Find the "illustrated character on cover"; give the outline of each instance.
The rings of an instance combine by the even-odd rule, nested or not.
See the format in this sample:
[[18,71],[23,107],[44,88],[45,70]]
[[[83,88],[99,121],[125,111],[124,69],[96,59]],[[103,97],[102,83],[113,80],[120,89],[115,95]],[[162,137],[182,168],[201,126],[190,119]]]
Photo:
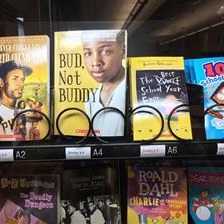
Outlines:
[[[125,31],[120,30],[102,31],[83,31],[82,36],[85,66],[91,77],[100,84],[100,85],[95,94],[90,96],[89,102],[85,104],[87,114],[91,119],[98,110],[107,107],[116,107],[125,114],[126,90],[126,80],[125,69],[121,62],[125,57]],[[122,136],[124,133],[124,120],[120,113],[104,111],[104,112],[98,114],[94,123],[94,128],[100,136]]]
[[17,100],[21,98],[23,93],[25,78],[32,73],[32,68],[21,65],[18,61],[11,60],[0,65],[0,97],[1,101],[0,106],[0,118],[1,122],[0,131],[1,134],[12,134],[12,121],[15,115],[14,113],[15,111]]
[[14,130],[13,129],[14,135],[15,135],[17,140],[24,141],[26,138],[26,121],[21,118],[19,118],[16,120],[16,124]]
[[202,189],[200,193],[200,197],[199,198],[195,198],[194,201],[193,206],[193,210],[196,214],[199,219],[205,221],[209,219],[211,215],[211,210],[210,210],[214,205],[213,201],[208,199],[209,194],[210,196],[210,191],[207,189]]
[[[26,104],[25,100],[20,100],[17,102],[17,106],[14,112],[14,114],[15,116],[22,112],[26,109]],[[22,118],[25,123],[26,120],[25,113],[24,115],[23,113],[20,117]]]
[[48,224],[48,223],[39,219],[31,214],[31,212],[20,207],[11,201],[9,200],[7,200],[4,206],[1,210],[0,215],[0,223],[3,224],[3,223],[6,224]]
[[29,212],[22,209],[21,209],[16,213],[15,217],[12,218],[8,217],[7,218],[6,224],[30,224],[30,214]]
[[214,224],[224,224],[224,201],[219,198],[219,196],[218,196],[213,199],[214,205]]
[[32,140],[39,140],[40,138],[40,132],[39,128],[38,123],[37,121],[33,121],[32,124],[32,126],[29,131],[29,139]]
[[[27,134],[26,138],[30,140],[39,140],[40,138],[39,121],[43,119],[42,115],[40,113],[31,111],[29,112],[27,112],[25,116],[26,118],[26,128]],[[43,103],[39,101],[36,101],[36,99],[32,97],[28,97],[26,103],[26,109],[29,109],[39,111],[41,112],[42,110]]]
[[223,129],[224,127],[224,113],[223,106],[219,106],[217,105],[224,104],[224,82],[222,82],[213,93],[210,98],[211,99],[216,103],[217,107],[215,107],[207,112],[209,113],[208,114],[214,117],[214,118],[215,119],[211,120],[211,124],[218,129]]

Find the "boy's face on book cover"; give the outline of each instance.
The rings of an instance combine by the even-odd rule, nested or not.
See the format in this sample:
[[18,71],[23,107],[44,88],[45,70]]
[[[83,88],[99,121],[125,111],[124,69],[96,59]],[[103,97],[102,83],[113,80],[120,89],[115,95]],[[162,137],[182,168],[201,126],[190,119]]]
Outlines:
[[107,83],[112,82],[117,79],[115,78],[123,72],[122,61],[124,54],[123,46],[120,44],[114,41],[88,41],[90,42],[85,42],[83,43],[84,49],[84,59],[86,67],[87,70],[90,74],[97,82],[102,83]]

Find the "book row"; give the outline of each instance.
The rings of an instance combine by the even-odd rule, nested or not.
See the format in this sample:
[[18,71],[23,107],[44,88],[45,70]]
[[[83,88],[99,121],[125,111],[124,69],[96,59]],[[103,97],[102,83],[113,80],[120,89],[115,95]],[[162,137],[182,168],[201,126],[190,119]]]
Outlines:
[[[186,60],[182,57],[127,57],[127,32],[123,30],[85,30],[81,31],[69,31],[55,32],[54,39],[54,66],[50,66],[50,41],[48,37],[43,35],[11,37],[0,37],[0,96],[1,100],[0,107],[0,141],[16,141],[39,140],[43,139],[50,134],[51,121],[53,125],[53,135],[74,136],[83,137],[87,136],[108,137],[114,137],[125,136],[126,116],[129,113],[134,141],[149,140],[174,140],[179,139],[192,140],[192,123],[188,106],[189,100],[186,81],[203,86],[204,94],[204,110],[206,111],[205,128],[207,139],[222,139],[224,130],[222,109],[223,105],[223,85],[224,57]],[[54,82],[54,86],[50,89],[50,77]]]
[[223,192],[224,176],[224,167],[212,167],[192,166],[184,168],[177,166],[170,166],[163,161],[163,166],[155,166],[149,165],[146,161],[136,162],[130,161],[126,163],[123,174],[116,163],[110,162],[93,165],[87,165],[83,163],[80,167],[67,168],[62,170],[58,169],[52,173],[40,171],[30,175],[26,170],[24,173],[12,171],[8,174],[1,175],[0,180],[0,194],[1,198],[0,209],[0,220],[1,224],[15,223],[38,224],[125,224],[149,224],[170,223],[185,224],[189,223],[220,224],[224,223],[224,196]]

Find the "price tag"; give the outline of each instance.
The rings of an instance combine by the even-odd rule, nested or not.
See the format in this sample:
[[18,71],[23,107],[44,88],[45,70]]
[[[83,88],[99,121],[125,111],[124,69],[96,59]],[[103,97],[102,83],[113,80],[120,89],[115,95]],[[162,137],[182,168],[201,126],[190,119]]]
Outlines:
[[217,146],[217,155],[224,155],[224,143],[218,143]]
[[4,149],[0,150],[0,161],[14,161],[13,153],[13,149]]
[[77,159],[75,160],[82,159],[90,159],[91,157],[91,148],[89,147],[66,147],[65,149],[66,159],[70,160]]
[[140,148],[140,157],[164,157],[165,155],[165,145],[141,145]]

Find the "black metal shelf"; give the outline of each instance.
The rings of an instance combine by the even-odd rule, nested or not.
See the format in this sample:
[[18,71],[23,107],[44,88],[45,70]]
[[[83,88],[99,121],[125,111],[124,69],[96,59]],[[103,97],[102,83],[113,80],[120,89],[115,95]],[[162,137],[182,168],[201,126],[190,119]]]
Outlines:
[[127,142],[103,144],[96,143],[81,144],[74,144],[67,142],[61,143],[49,141],[45,141],[41,142],[33,142],[21,143],[17,142],[11,143],[2,143],[0,147],[0,162],[13,161],[29,161],[52,160],[74,160],[97,159],[123,159],[142,158],[181,157],[212,157],[224,155],[224,141],[192,141],[152,142]]
[[[57,136],[53,135],[48,136],[48,140],[32,141],[18,142],[20,141],[10,142],[1,142],[0,147],[0,162],[9,161],[29,161],[62,160],[68,160],[113,159],[151,158],[172,158],[213,157],[224,155],[224,139],[215,141],[205,141],[204,118],[205,114],[203,108],[202,87],[197,85],[188,84],[189,99],[192,124],[192,132],[195,139],[187,141],[175,136],[179,140],[177,141],[164,142],[153,139],[147,141],[133,142],[132,139],[131,123],[127,121],[127,125],[124,137],[105,137],[102,139],[97,136],[86,136],[82,137],[68,136],[64,136],[61,134]],[[49,135],[51,131],[50,128],[50,119],[49,122]]]

